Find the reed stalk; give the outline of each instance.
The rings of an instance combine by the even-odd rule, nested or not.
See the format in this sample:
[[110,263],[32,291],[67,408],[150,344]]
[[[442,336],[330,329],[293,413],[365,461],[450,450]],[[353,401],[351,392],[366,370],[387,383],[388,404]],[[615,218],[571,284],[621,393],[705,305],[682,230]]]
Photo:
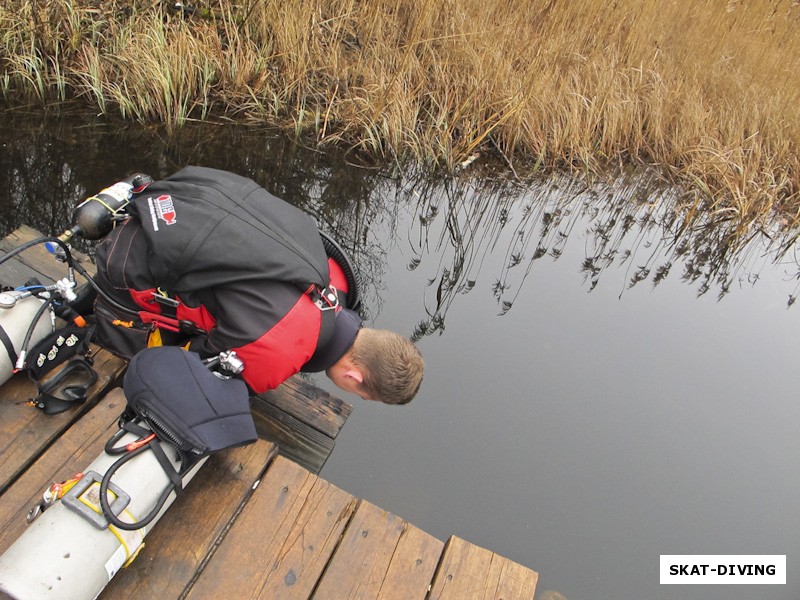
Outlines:
[[477,154],[499,153],[514,169],[529,159],[532,169],[565,168],[600,173],[611,164],[638,162],[658,165],[694,191],[686,210],[701,196],[704,209],[735,220],[743,232],[779,216],[786,227],[800,227],[800,4],[797,0],[616,0],[520,0],[514,3],[497,0],[253,0],[200,2],[190,11],[178,12],[155,0],[119,0],[99,3],[88,0],[6,0],[0,8],[0,87],[7,106],[76,98],[104,113],[143,122],[163,122],[173,131],[189,119],[229,118],[284,127],[300,135],[312,131],[320,144],[341,144],[369,154],[455,167]]

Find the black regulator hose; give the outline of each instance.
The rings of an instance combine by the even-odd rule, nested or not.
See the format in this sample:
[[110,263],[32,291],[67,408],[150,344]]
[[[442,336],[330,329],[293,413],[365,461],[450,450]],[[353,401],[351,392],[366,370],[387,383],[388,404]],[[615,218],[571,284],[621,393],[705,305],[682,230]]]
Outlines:
[[[63,247],[68,265],[72,268],[75,266],[73,258],[69,250],[68,246],[56,238],[51,236],[44,236],[27,242],[3,255],[0,259],[0,264],[36,245],[50,241],[60,244]],[[54,298],[51,297],[44,300],[42,304],[38,309],[31,323],[27,329],[26,333],[20,348],[20,356],[24,357],[27,352],[30,341],[37,324],[44,313],[54,302]]]
[[119,310],[129,311],[130,309],[121,304],[112,297],[96,283],[83,266],[76,262],[74,260],[67,243],[54,236],[44,236],[30,241],[8,252],[0,258],[0,264],[11,258],[32,247],[39,244],[51,242],[60,246],[64,251],[68,266],[78,272],[94,289],[97,293],[101,296],[110,304]]
[[90,276],[82,266],[76,264],[75,269],[77,271],[81,274],[100,296],[116,309],[128,312],[132,309],[123,305],[117,301],[97,284],[94,279]]
[[74,261],[68,245],[64,242],[56,237],[52,236],[44,236],[27,242],[3,255],[0,259],[0,264],[22,252],[36,245],[44,243],[51,242],[58,244],[64,251],[68,266],[72,268],[76,268],[76,265]]
[[151,449],[155,452],[160,452],[163,456],[163,451],[160,447],[158,440],[153,440],[127,453],[113,464],[106,472],[101,482],[100,493],[101,511],[109,522],[121,530],[132,531],[147,526],[158,514],[170,495],[174,491],[177,495],[180,491],[178,484],[173,481],[163,490],[153,507],[147,515],[133,523],[123,521],[116,516],[111,509],[108,499],[108,491],[112,476],[123,465],[146,450]]
[[29,344],[34,331],[40,319],[48,308],[53,304],[54,298],[52,297],[45,299],[37,310],[27,330],[20,348],[19,356],[24,359],[27,354]]

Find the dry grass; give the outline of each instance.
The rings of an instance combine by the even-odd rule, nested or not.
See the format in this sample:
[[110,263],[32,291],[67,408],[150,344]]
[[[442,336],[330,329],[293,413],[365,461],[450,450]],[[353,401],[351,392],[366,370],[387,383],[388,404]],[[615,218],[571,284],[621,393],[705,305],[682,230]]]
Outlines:
[[109,114],[178,127],[188,119],[231,118],[278,125],[300,132],[314,131],[319,142],[341,144],[376,155],[456,166],[475,153],[498,152],[510,162],[529,157],[539,166],[601,171],[611,163],[638,161],[667,166],[677,180],[690,183],[704,209],[732,222],[741,233],[781,216],[787,228],[800,224],[800,4],[797,0],[615,0],[521,0],[513,3],[496,0],[321,0],[210,2],[192,15],[176,14],[159,1],[6,0],[0,8],[0,87],[8,104],[27,102],[47,103],[75,96]]

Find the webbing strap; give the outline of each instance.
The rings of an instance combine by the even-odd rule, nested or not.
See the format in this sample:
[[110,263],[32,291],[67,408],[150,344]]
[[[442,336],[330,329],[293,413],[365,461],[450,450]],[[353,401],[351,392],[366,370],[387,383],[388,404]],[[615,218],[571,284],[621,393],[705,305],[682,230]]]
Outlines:
[[15,350],[12,342],[4,328],[0,325],[0,340],[5,348],[9,358],[12,368],[14,366],[17,360],[17,354]]
[[143,323],[148,324],[153,324],[158,327],[175,332],[181,332],[181,322],[177,319],[145,311],[139,311],[139,316]]
[[168,476],[172,485],[176,495],[180,495],[183,490],[182,480],[180,475],[169,460],[164,451],[159,440],[153,440],[150,444],[150,448],[167,476]]

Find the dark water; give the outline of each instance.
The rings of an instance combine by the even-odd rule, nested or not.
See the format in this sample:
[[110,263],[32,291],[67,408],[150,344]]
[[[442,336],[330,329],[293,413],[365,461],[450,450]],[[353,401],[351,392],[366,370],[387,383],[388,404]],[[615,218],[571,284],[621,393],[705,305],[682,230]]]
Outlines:
[[[798,349],[800,308],[789,304],[797,291],[800,268],[792,248],[777,259],[781,241],[760,236],[739,251],[728,250],[723,231],[701,222],[684,231],[680,214],[673,214],[671,192],[640,176],[603,186],[554,177],[523,185],[485,172],[481,178],[470,177],[477,164],[453,178],[423,176],[365,165],[354,155],[315,152],[263,132],[225,126],[188,128],[179,140],[167,141],[155,130],[83,122],[75,118],[56,122],[17,114],[0,118],[0,234],[25,223],[51,233],[64,229],[72,206],[83,197],[136,170],[162,177],[189,163],[239,171],[315,215],[353,254],[365,286],[368,324],[416,336],[428,363],[421,395],[407,407],[391,407],[347,397],[355,407],[321,475],[345,490],[398,515],[445,541],[451,533],[540,571],[540,590],[556,589],[572,600],[800,598],[800,427]],[[787,586],[659,586],[660,554],[787,554]],[[318,385],[335,392],[323,376]]]

